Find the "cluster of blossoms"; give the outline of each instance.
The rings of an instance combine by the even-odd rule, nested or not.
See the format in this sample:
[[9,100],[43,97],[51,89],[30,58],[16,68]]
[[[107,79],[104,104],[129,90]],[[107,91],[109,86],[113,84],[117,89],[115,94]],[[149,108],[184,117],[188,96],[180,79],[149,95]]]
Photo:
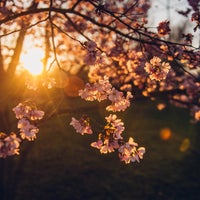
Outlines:
[[[97,141],[91,143],[92,147],[99,149],[100,153],[104,154],[113,152],[116,150],[118,150],[120,160],[125,162],[126,164],[137,161],[138,163],[142,159],[145,152],[145,148],[141,147],[137,148],[138,144],[134,142],[133,138],[130,137],[128,142],[125,142],[122,136],[122,134],[125,128],[122,120],[117,118],[117,115],[113,114],[108,115],[110,116],[105,117],[106,124],[101,132],[98,132],[98,137]],[[100,101],[108,99],[112,102],[111,105],[107,106],[105,110],[114,112],[121,111],[125,111],[130,105],[130,99],[132,96],[130,92],[127,92],[127,96],[125,98],[123,93],[113,88],[108,79],[105,75],[104,78],[97,81],[91,84],[87,83],[84,89],[79,91],[79,95],[84,99],[88,101],[92,101],[96,100],[100,102]],[[73,117],[70,124],[75,128],[76,132],[82,135],[87,134],[91,134],[94,132],[91,127],[88,116],[83,116],[78,120]]]
[[135,161],[139,162],[141,158],[142,159],[143,159],[143,155],[145,152],[145,148],[143,147],[136,148],[138,147],[138,145],[131,136],[129,139],[129,141],[119,147],[121,148],[118,149],[119,153],[119,156],[121,160],[122,161],[123,161],[127,164],[131,162],[135,162]]
[[37,110],[35,106],[28,102],[24,102],[26,103],[20,103],[15,107],[13,109],[17,119],[19,119],[18,123],[18,127],[20,130],[20,135],[22,139],[33,140],[36,138],[36,135],[39,131],[38,127],[35,125],[34,124],[35,121],[40,120],[43,118],[44,114],[44,112],[40,110]]
[[96,63],[98,58],[100,55],[98,51],[96,50],[97,46],[97,44],[93,41],[86,41],[84,44],[87,50],[87,54],[85,56],[84,62],[89,65],[92,65]]
[[8,156],[13,156],[11,155],[19,154],[19,148],[21,140],[17,136],[15,133],[11,132],[10,135],[6,135],[5,133],[1,132],[0,133],[0,158],[4,158]]
[[70,124],[71,125],[75,128],[76,132],[82,134],[80,135],[88,134],[92,134],[93,132],[90,125],[89,120],[90,119],[86,116],[82,116],[81,119],[78,120],[73,117],[72,116],[72,120]]
[[[136,162],[134,161],[140,162],[140,159],[142,159],[145,152],[145,148],[141,147],[137,148],[138,144],[134,142],[133,138],[131,137],[130,136],[128,143],[123,140],[122,134],[125,128],[124,129],[124,124],[120,118],[119,120],[115,114],[110,114],[109,116],[105,118],[107,122],[105,126],[104,127],[103,131],[98,134],[98,140],[94,142],[91,143],[91,146],[98,149],[103,154],[111,153],[118,149],[119,155],[120,160],[125,162],[127,164],[131,162]],[[89,123],[88,118],[84,117],[82,117],[82,118],[78,120],[74,118],[72,118],[70,125],[72,125],[78,133],[83,134],[92,134],[93,132]]]
[[165,62],[161,62],[161,59],[159,57],[155,56],[150,60],[150,63],[148,62],[145,63],[145,70],[149,75],[150,79],[153,80],[160,81],[166,79],[166,77],[171,67],[169,64],[170,63]]
[[119,91],[112,87],[112,86],[109,81],[107,76],[104,76],[104,78],[99,80],[96,82],[92,84],[87,83],[84,89],[79,91],[79,96],[84,99],[88,101],[92,101],[96,100],[100,102],[100,101],[105,100],[107,99],[111,101],[111,105],[107,106],[106,109],[106,110],[115,112],[118,111],[122,111],[126,110],[126,108],[130,106],[130,98],[132,98],[133,97],[131,93],[129,92],[127,92],[127,96],[125,98],[123,92]]

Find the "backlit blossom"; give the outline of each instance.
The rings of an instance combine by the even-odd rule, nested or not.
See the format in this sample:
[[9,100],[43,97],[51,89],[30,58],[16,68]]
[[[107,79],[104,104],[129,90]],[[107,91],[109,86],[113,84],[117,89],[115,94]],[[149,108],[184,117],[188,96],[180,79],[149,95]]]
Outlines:
[[[133,138],[130,138],[126,144],[123,140],[122,134],[124,130],[124,124],[120,118],[119,120],[115,114],[111,114],[105,118],[107,122],[103,129],[99,134],[97,141],[91,143],[92,147],[99,149],[100,153],[105,154],[113,152],[118,148],[120,159],[126,163],[135,162],[135,161],[139,162],[139,160],[143,158],[143,154],[146,152],[144,147],[137,148],[138,144],[134,142]],[[123,111],[130,106],[130,98],[133,98],[131,92],[127,92],[127,96],[124,96],[124,93],[116,89],[110,84],[107,76],[103,76],[105,77],[91,84],[87,83],[84,89],[79,91],[79,95],[84,99],[88,101],[92,101],[96,100],[100,101],[108,99],[112,103],[108,107],[107,105],[106,110],[114,112],[119,111]],[[83,134],[81,135],[88,134],[92,133],[91,127],[88,120],[88,117],[83,117],[79,120],[73,118],[70,124],[75,128],[76,132]]]
[[15,107],[14,106],[13,110],[15,114],[17,119],[20,119],[24,117],[27,117],[30,111],[31,111],[31,107],[27,105],[20,103]]
[[117,102],[118,100],[123,98],[123,93],[119,91],[114,88],[113,87],[108,97],[109,100],[113,102]]
[[155,80],[158,81],[166,79],[166,77],[171,67],[169,64],[170,63],[165,62],[161,62],[161,59],[158,57],[154,56],[150,61],[150,63],[148,62],[145,63],[145,71],[148,73],[151,80]]
[[130,137],[128,142],[127,142],[119,147],[118,152],[119,150],[119,156],[120,160],[125,162],[127,164],[131,162],[136,162],[134,161],[140,162],[140,159],[144,158],[143,157],[144,152],[145,154],[145,148],[143,147],[137,148],[138,144],[133,141],[135,140],[131,137]]
[[78,120],[73,117],[72,118],[70,125],[72,125],[76,131],[76,132],[82,134],[80,135],[88,134],[92,134],[93,132],[89,123],[89,118],[84,116]]
[[18,127],[20,130],[20,135],[22,139],[33,140],[36,138],[36,135],[39,131],[38,127],[34,124],[33,125],[33,121],[40,120],[42,119],[44,115],[44,111],[40,110],[37,110],[35,105],[27,102],[25,103],[20,103],[15,107],[13,109],[17,119],[19,119],[18,123]]
[[98,149],[102,149],[101,148],[103,145],[103,141],[99,139],[98,141],[94,142],[91,143],[91,146]]
[[16,134],[12,132],[11,134],[7,136],[7,135],[1,132],[0,135],[0,158],[4,158],[8,156],[11,156],[17,154],[18,156],[19,152],[19,148],[21,140],[18,138]]
[[112,87],[110,83],[109,82],[108,77],[105,76],[103,80],[98,80],[100,81],[93,83],[95,84],[90,84],[88,83],[86,84],[84,89],[79,91],[79,96],[84,99],[88,101],[95,101],[93,100],[101,101],[107,99],[107,96]]
[[30,123],[29,120],[28,120],[24,118],[23,118],[19,120],[18,123],[18,127],[20,130],[20,135],[22,139],[26,139],[30,141],[30,140],[34,140],[36,137],[36,135],[39,131],[39,129],[35,126]]
[[115,149],[118,149],[119,148],[119,144],[117,140],[109,139],[110,138],[105,138],[105,140],[104,141],[100,140],[96,141],[98,142],[93,142],[92,141],[91,146],[100,150],[100,153],[104,154],[111,153],[115,151]]
[[84,89],[83,90],[79,90],[79,96],[84,99],[88,101],[92,101],[96,100],[100,102],[101,101],[108,99],[111,101],[111,105],[107,106],[106,110],[115,112],[118,111],[123,111],[128,107],[130,106],[130,101],[129,99],[133,97],[131,93],[129,92],[127,92],[127,96],[125,98],[124,95],[121,91],[116,90],[112,85],[111,85],[107,76],[104,76],[104,78],[97,81],[97,82],[89,84],[89,83],[86,84]]
[[118,142],[115,140],[110,140],[106,138],[104,141],[104,142],[100,149],[100,152],[103,154],[114,152],[116,148],[117,149],[119,147]]
[[42,119],[44,115],[44,111],[40,110],[31,110],[29,114],[29,115],[30,120],[41,120]]
[[26,139],[30,141],[35,139],[36,137],[36,135],[39,131],[39,129],[35,126],[31,124],[30,125],[24,128],[20,129],[20,135],[22,139]]
[[127,96],[125,97],[121,94],[124,94],[120,92],[116,92],[114,91],[116,90],[111,90],[115,92],[113,93],[110,93],[109,98],[111,100],[113,100],[111,105],[107,106],[106,109],[106,110],[115,112],[120,111],[125,111],[130,105],[130,98],[134,98],[133,97],[131,93],[132,92],[127,92]]
[[124,127],[124,123],[120,120],[122,119],[117,119],[117,116],[114,114],[110,114],[107,118],[106,116],[106,120],[108,123],[106,127],[105,125],[105,129],[109,130],[107,131],[112,130],[113,137],[112,135],[112,137],[117,140],[122,139],[123,139],[121,135],[125,128]]
[[15,107],[14,106],[13,110],[15,114],[17,119],[26,118],[32,120],[39,120],[43,118],[44,114],[44,112],[40,110],[35,109],[35,107],[25,103],[20,103]]
[[19,120],[18,123],[18,127],[19,129],[23,129],[29,126],[30,126],[30,121],[25,118],[23,118]]

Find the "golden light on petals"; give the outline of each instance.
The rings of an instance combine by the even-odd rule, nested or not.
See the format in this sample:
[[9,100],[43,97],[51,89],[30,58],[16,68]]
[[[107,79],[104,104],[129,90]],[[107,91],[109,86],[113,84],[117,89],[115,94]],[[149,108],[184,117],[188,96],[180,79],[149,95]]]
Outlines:
[[21,65],[22,63],[23,68],[27,70],[33,75],[37,75],[41,74],[41,73],[43,69],[43,63],[42,61],[44,57],[44,53],[42,49],[40,48],[32,48],[27,50],[23,53],[21,54],[20,61]]

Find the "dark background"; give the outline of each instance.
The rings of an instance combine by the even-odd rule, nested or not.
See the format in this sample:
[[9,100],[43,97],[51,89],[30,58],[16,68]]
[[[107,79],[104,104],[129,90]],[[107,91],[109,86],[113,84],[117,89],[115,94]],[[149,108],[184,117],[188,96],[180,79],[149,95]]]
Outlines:
[[[3,185],[4,199],[23,200],[38,200],[42,199],[49,200],[76,200],[80,199],[103,200],[122,200],[143,199],[196,200],[200,199],[200,149],[199,151],[200,128],[199,124],[194,124],[190,123],[191,119],[187,110],[170,106],[160,112],[156,108],[156,102],[144,101],[135,101],[132,106],[128,111],[122,114],[116,114],[124,120],[125,126],[124,139],[132,136],[140,146],[146,146],[146,153],[143,160],[139,163],[124,164],[118,158],[117,152],[111,154],[101,155],[97,149],[90,147],[90,143],[96,140],[97,135],[90,135],[82,136],[76,133],[74,129],[69,124],[72,116],[77,117],[81,116],[72,113],[59,115],[44,123],[41,127],[36,140],[32,142],[25,141],[22,146],[20,155],[5,159],[1,164],[3,170]],[[95,117],[96,121],[102,123],[104,116],[103,108],[99,106],[88,110],[89,115]],[[160,131],[164,128],[168,128],[171,132],[170,138],[166,140],[161,139]],[[69,107],[78,106],[79,99],[68,100]],[[183,144],[186,139],[189,143]]]

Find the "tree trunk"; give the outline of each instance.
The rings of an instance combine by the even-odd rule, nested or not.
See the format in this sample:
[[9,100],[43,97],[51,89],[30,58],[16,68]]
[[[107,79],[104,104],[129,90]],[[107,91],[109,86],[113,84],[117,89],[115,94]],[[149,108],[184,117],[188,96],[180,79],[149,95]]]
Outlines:
[[11,61],[8,67],[7,73],[8,73],[9,78],[14,76],[17,66],[19,63],[20,55],[22,50],[23,44],[23,43],[27,29],[21,29],[21,32],[20,30],[19,35],[17,39],[16,44],[14,51],[14,53],[12,57]]

